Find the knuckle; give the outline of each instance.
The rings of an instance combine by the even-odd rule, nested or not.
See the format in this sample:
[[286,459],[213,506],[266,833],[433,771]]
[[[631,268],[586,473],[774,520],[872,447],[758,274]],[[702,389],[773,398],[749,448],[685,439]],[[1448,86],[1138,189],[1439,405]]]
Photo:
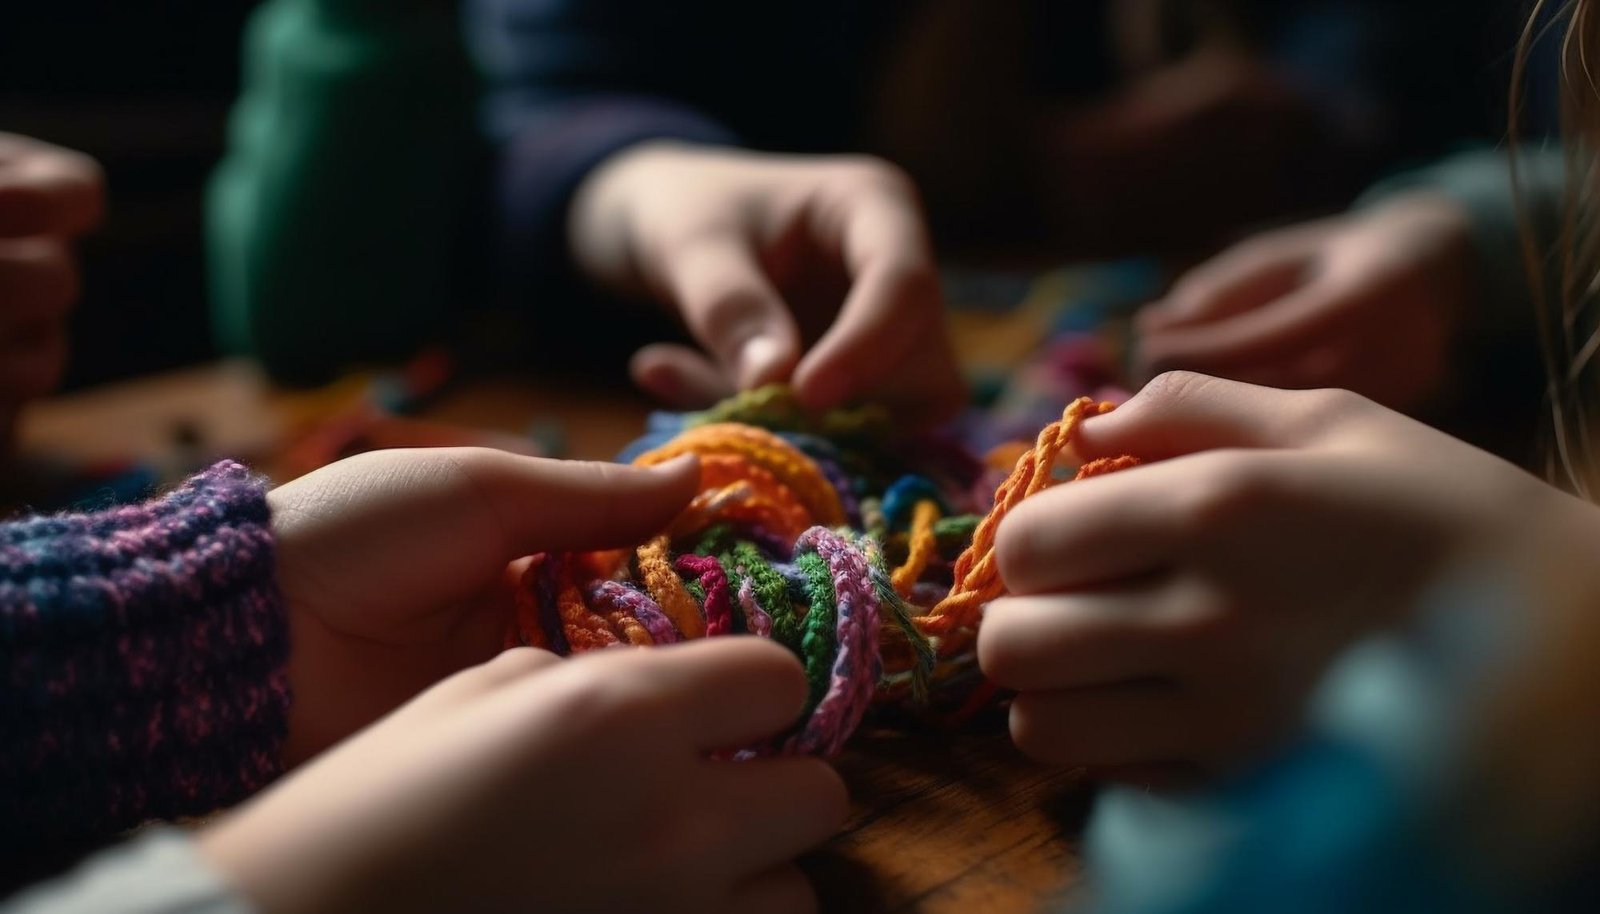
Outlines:
[[651,663],[648,652],[626,651],[606,651],[607,657],[595,659],[617,659],[611,669],[604,669],[599,663],[592,669],[583,693],[581,714],[589,719],[594,726],[604,729],[636,729],[648,724],[652,730],[667,719],[672,709],[670,696],[654,685],[656,678],[641,668]]
[[1300,393],[1302,416],[1304,420],[1322,425],[1330,424],[1367,414],[1375,408],[1375,404],[1365,397],[1346,389],[1336,388],[1321,388]]
[[1235,451],[1214,453],[1212,468],[1188,489],[1179,512],[1184,533],[1194,538],[1235,528],[1259,513],[1260,509],[1276,497],[1277,487],[1274,477],[1254,454]]
[[1210,376],[1185,370],[1169,370],[1159,374],[1148,382],[1140,391],[1136,400],[1151,405],[1161,407],[1177,407],[1188,401],[1204,396],[1205,392],[1222,382]]
[[514,648],[502,652],[487,663],[477,668],[480,678],[484,684],[491,687],[518,681],[545,670],[560,659],[556,656],[538,648]]

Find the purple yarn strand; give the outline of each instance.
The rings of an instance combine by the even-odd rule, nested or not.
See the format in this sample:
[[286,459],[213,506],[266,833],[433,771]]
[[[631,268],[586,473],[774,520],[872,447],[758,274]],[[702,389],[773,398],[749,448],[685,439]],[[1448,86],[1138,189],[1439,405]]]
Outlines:
[[812,548],[826,562],[836,590],[838,636],[837,649],[828,690],[801,730],[784,745],[784,753],[836,755],[859,724],[870,703],[883,667],[876,640],[879,606],[868,563],[860,551],[843,538],[824,528],[812,527],[796,542],[796,553]]

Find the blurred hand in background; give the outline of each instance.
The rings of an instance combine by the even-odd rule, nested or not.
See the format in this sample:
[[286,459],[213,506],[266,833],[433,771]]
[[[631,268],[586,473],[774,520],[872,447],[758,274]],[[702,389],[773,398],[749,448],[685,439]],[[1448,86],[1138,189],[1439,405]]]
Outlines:
[[79,276],[72,249],[75,238],[98,225],[104,210],[104,177],[98,164],[86,155],[19,135],[0,133],[0,449],[9,446],[23,404],[52,390],[62,375],[68,352],[66,318],[79,293]]
[[1167,297],[1146,309],[1138,320],[1140,364],[1147,374],[1183,369],[1274,387],[1350,389],[1398,410],[1416,409],[1438,393],[1448,377],[1451,351],[1472,302],[1474,265],[1468,213],[1443,197],[1418,195],[1400,198],[1371,210],[1264,234],[1241,243],[1182,277]]
[[615,290],[657,298],[673,307],[704,351],[673,344],[648,345],[633,358],[633,374],[642,387],[679,406],[704,406],[735,391],[791,379],[802,401],[820,410],[865,397],[894,405],[905,422],[947,419],[964,401],[964,389],[945,324],[937,270],[914,186],[895,166],[866,156],[785,156],[660,141],[630,149],[598,169],[586,182],[573,206],[569,232],[576,261],[593,280]]

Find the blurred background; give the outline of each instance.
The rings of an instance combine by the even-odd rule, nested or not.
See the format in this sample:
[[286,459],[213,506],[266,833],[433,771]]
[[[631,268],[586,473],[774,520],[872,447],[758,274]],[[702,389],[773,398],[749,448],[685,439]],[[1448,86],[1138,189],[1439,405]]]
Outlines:
[[[660,45],[690,47],[706,16],[729,15],[750,26],[837,15],[837,26],[802,30],[817,55],[812,66],[792,56],[764,62],[764,40],[710,59],[664,53],[663,85],[714,85],[714,107],[771,125],[773,110],[790,113],[794,129],[750,129],[757,146],[875,150],[899,161],[921,182],[939,238],[950,251],[1008,257],[1033,252],[1052,262],[1134,253],[1203,252],[1244,229],[1339,207],[1375,176],[1471,142],[1496,142],[1504,133],[1505,87],[1522,4],[1475,0],[1269,2],[1265,0],[922,1],[886,0],[877,4],[765,4],[759,16],[716,1],[688,4],[660,22]],[[228,111],[239,90],[241,33],[256,4],[239,0],[87,0],[76,4],[12,4],[0,29],[0,128],[89,152],[104,164],[110,185],[110,219],[82,248],[86,288],[73,320],[67,389],[214,357],[204,271],[202,205],[204,185],[223,152]],[[571,17],[605,33],[607,17],[630,4],[573,3]],[[1205,48],[1225,49],[1231,62],[1177,67]],[[1041,171],[1057,171],[1061,181],[1016,183],[1007,178]],[[1048,111],[1049,129],[1015,129]],[[1535,104],[1532,129],[1546,129],[1551,118]]]
[[214,354],[205,299],[202,248],[202,197],[205,180],[223,152],[225,120],[238,90],[240,33],[253,4],[247,0],[152,0],[135,3],[91,0],[74,4],[12,4],[4,13],[0,36],[0,129],[33,136],[93,154],[108,171],[109,219],[81,248],[86,287],[70,330],[74,349],[66,384],[68,388],[201,360]]

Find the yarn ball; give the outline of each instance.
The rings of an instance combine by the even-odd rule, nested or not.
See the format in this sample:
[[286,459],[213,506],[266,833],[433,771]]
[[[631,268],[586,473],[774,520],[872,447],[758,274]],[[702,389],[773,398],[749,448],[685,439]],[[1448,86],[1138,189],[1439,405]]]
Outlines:
[[[786,386],[776,385],[741,394],[703,413],[653,415],[645,436],[623,451],[623,459],[645,467],[693,452],[701,463],[700,491],[665,531],[629,550],[535,555],[524,577],[508,644],[538,646],[563,654],[745,633],[775,640],[800,658],[811,686],[805,711],[791,731],[739,753],[836,755],[873,707],[896,706],[926,715],[959,717],[983,705],[994,693],[977,670],[974,648],[983,605],[1004,593],[993,552],[999,521],[1020,501],[1058,483],[1121,469],[1138,461],[1125,457],[1074,465],[1069,446],[1080,421],[1114,408],[1087,398],[1075,401],[1033,441],[1000,446],[981,459],[945,437],[899,434],[883,408],[850,408],[815,416],[802,409]],[[999,486],[979,486],[1004,470]]]

